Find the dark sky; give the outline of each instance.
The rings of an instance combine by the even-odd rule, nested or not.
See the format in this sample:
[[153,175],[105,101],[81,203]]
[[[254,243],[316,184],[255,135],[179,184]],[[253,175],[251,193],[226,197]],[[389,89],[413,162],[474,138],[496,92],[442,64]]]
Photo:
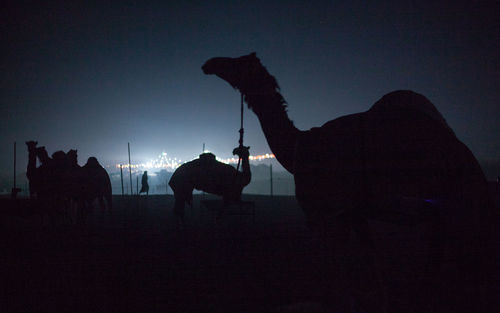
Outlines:
[[[57,150],[78,149],[80,165],[92,154],[104,163],[127,160],[127,142],[131,143],[133,160],[151,159],[164,150],[171,156],[188,159],[199,155],[203,143],[219,157],[228,157],[237,144],[239,124],[239,93],[217,77],[203,75],[200,66],[213,56],[238,56],[256,51],[262,62],[280,83],[282,92],[289,105],[289,116],[300,129],[308,129],[345,114],[365,111],[385,93],[399,89],[410,89],[425,95],[436,105],[460,139],[469,146],[478,159],[500,159],[499,50],[499,1],[449,1],[445,4],[432,1],[372,1],[370,5],[362,1],[246,1],[180,1],[148,4],[141,1],[118,5],[100,5],[39,2],[35,5],[11,3],[1,13],[2,56],[1,60],[0,137],[1,150],[0,172],[11,172],[13,142],[17,140],[20,169],[27,163],[25,140],[35,139],[51,153]],[[245,144],[250,145],[252,155],[270,152],[255,115],[245,111]]]

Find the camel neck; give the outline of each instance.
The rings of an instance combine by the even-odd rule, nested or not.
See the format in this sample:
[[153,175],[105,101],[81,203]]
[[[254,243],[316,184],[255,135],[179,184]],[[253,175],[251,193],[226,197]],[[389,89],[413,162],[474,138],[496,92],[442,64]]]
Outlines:
[[36,150],[34,149],[29,149],[28,152],[28,161],[27,172],[30,172],[31,175],[31,173],[36,167]]
[[270,148],[273,153],[282,166],[293,175],[294,171],[294,150],[297,139],[300,132],[294,125],[287,115],[285,102],[282,96],[277,92],[267,94],[247,95],[245,98],[249,106],[257,116]]
[[36,161],[36,152],[33,148],[33,150],[28,150],[28,155],[29,161]]

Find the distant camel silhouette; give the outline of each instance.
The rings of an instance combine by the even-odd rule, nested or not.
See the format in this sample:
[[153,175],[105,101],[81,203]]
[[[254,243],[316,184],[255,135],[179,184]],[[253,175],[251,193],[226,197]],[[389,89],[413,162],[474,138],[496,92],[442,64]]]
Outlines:
[[37,156],[36,155],[36,147],[38,143],[37,141],[27,141],[26,144],[28,148],[28,162],[26,175],[29,183],[29,188],[30,198],[34,198],[34,197],[36,193],[36,184],[35,179],[36,173],[35,175],[37,162],[36,160]]
[[53,187],[56,191],[56,195],[60,198],[66,200],[69,198],[70,188],[70,184],[67,183],[71,179],[72,173],[69,172],[69,163],[67,154],[63,151],[56,151],[51,155],[52,161],[51,167],[52,171],[52,179]]
[[53,178],[54,180],[53,169],[53,160],[49,156],[44,146],[36,147],[36,156],[40,162],[40,166],[36,168],[36,169],[33,175],[36,183],[36,190],[38,199],[42,200],[45,204],[52,199],[54,192],[54,185]]
[[111,212],[113,206],[112,203],[112,189],[110,179],[108,174],[95,157],[89,157],[87,163],[82,167],[83,187],[84,197],[86,204],[91,205],[94,200],[97,199],[102,209],[106,208],[104,201],[105,199],[108,210]]
[[[430,258],[434,264],[430,267],[439,268],[441,254],[451,254],[463,268],[478,266],[479,248],[484,237],[481,228],[488,204],[485,178],[477,161],[469,149],[459,141],[440,113],[428,99],[412,91],[395,91],[385,95],[367,111],[340,117],[321,126],[304,131],[297,129],[287,115],[286,102],[280,93],[276,79],[270,74],[253,53],[237,58],[218,57],[208,60],[202,67],[205,74],[215,74],[240,91],[249,107],[257,116],[270,147],[279,162],[295,177],[296,198],[303,209],[310,227],[321,230],[328,237],[332,238],[333,246],[340,245],[350,230],[354,231],[376,263],[375,249],[367,219],[381,217],[383,212],[407,211],[411,208],[427,208],[440,218],[434,219],[436,248]],[[443,305],[456,309],[460,308],[476,289],[472,288],[454,298]],[[447,282],[468,280],[462,273],[456,272]],[[432,274],[436,283],[446,275],[436,270]],[[438,299],[447,293],[441,290],[431,297]]]
[[31,176],[35,183],[35,187],[38,205],[41,210],[42,223],[45,215],[48,217],[51,224],[54,224],[55,220],[55,214],[56,210],[61,209],[61,204],[59,200],[57,187],[59,186],[56,181],[57,173],[56,173],[54,160],[50,158],[44,146],[36,147],[36,155],[41,165],[35,169]]
[[175,199],[174,211],[180,222],[183,220],[185,203],[192,204],[192,193],[194,189],[221,196],[225,202],[240,201],[243,188],[251,182],[251,174],[249,164],[249,147],[242,146],[234,149],[233,154],[239,156],[242,160],[242,171],[237,171],[234,167],[218,161],[212,153],[204,153],[200,155],[198,159],[186,163],[177,168],[170,179],[169,184],[174,193]]
[[67,167],[65,172],[64,181],[65,182],[67,195],[70,201],[70,205],[72,209],[76,210],[76,219],[83,220],[85,213],[86,215],[87,203],[85,197],[85,182],[84,171],[78,163],[78,155],[77,150],[71,149],[66,153],[67,161]]

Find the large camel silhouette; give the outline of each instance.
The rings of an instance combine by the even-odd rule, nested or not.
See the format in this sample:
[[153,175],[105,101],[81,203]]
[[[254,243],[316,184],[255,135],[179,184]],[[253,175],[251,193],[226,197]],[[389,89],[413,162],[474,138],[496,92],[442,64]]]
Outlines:
[[[333,238],[330,248],[340,245],[351,229],[373,257],[372,264],[377,264],[374,244],[367,220],[384,216],[391,218],[391,212],[410,210],[431,211],[434,216],[434,241],[427,275],[433,276],[434,282],[445,281],[466,284],[476,280],[476,276],[458,269],[476,269],[479,265],[479,250],[485,237],[481,230],[488,202],[485,178],[477,161],[471,152],[455,135],[435,106],[424,96],[411,91],[401,90],[386,94],[367,111],[340,117],[309,130],[298,130],[286,114],[286,101],[280,93],[276,79],[270,74],[254,53],[236,58],[218,57],[208,60],[202,67],[205,74],[214,74],[227,82],[242,93],[249,108],[257,115],[269,146],[279,162],[294,176],[297,200],[303,209],[310,227],[321,231],[325,237]],[[443,302],[448,309],[463,309],[466,301],[476,290],[475,286],[449,297],[436,287],[434,298],[447,297]],[[457,271],[444,274],[439,270],[442,258],[451,255],[457,260]]]
[[180,223],[183,220],[185,203],[192,204],[192,193],[194,189],[221,196],[225,202],[240,201],[243,188],[251,182],[251,174],[249,164],[249,147],[241,146],[233,150],[233,154],[239,156],[242,160],[242,172],[238,171],[233,167],[218,161],[212,153],[202,153],[199,158],[181,165],[173,174],[169,182],[169,184],[174,193],[175,200],[174,211]]

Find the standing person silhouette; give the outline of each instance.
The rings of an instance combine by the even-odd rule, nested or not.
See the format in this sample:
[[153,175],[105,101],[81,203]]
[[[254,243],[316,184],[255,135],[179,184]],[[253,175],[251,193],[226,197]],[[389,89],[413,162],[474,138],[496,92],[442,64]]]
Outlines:
[[144,171],[143,175],[142,176],[141,185],[141,189],[139,193],[141,193],[145,192],[147,196],[149,194],[149,190],[148,179],[147,171]]

